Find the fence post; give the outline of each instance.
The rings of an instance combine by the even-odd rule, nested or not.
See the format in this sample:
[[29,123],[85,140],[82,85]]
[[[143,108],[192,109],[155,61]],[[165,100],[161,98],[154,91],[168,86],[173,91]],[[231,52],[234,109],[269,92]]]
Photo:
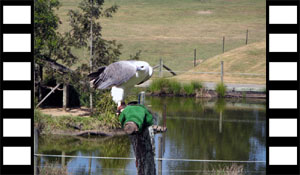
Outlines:
[[225,36],[223,36],[223,54],[225,51]]
[[223,74],[224,76],[223,67],[223,63],[225,62],[221,61],[221,82],[223,85]]
[[157,138],[159,139],[159,144],[158,145],[159,147],[158,152],[158,156],[160,159],[158,161],[158,174],[161,175],[162,175],[162,159],[161,161],[162,155],[162,137]]
[[68,90],[68,84],[63,84],[63,110],[66,111],[68,104],[68,95],[69,97]]
[[159,77],[163,77],[163,62],[162,58],[160,58],[159,67]]
[[194,49],[194,68],[196,65],[196,49]]
[[247,28],[246,35],[246,46],[248,43],[248,30]]

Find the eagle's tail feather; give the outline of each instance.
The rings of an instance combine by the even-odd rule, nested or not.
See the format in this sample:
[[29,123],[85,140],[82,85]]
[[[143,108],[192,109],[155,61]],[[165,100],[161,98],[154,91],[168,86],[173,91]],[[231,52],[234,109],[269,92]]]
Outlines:
[[95,72],[90,73],[88,76],[89,79],[90,77],[90,81],[96,78],[105,70],[106,66],[102,66],[104,67],[101,67]]

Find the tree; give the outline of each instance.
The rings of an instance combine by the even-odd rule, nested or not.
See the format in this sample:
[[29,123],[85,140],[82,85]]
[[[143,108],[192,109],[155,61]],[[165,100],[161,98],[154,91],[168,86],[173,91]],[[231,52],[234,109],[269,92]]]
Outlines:
[[[89,73],[101,66],[106,65],[119,60],[121,44],[117,44],[115,40],[111,41],[105,40],[102,37],[101,32],[102,28],[99,21],[100,17],[112,17],[112,14],[116,12],[119,6],[114,5],[106,9],[103,9],[104,0],[82,0],[78,7],[81,10],[71,10],[69,11],[71,30],[69,34],[70,39],[75,46],[79,48],[84,47],[88,48],[90,51],[90,65],[84,64],[81,65],[81,71],[84,68],[89,68]],[[92,93],[90,88],[90,104],[91,112],[93,107],[92,100]]]
[[[57,31],[60,21],[58,16],[54,12],[54,10],[59,8],[60,4],[58,0],[35,0],[34,13],[34,56],[35,62],[38,72],[36,76],[37,83],[39,88],[35,88],[40,90],[40,85],[42,84],[44,71],[52,74],[57,81],[66,82],[70,81],[70,76],[63,75],[59,73],[54,68],[58,61],[59,62],[67,66],[73,65],[78,59],[77,57],[73,55],[71,51],[72,43],[69,38],[68,34],[61,34]],[[39,99],[41,96],[41,92],[39,91]],[[46,68],[46,70],[43,69]]]

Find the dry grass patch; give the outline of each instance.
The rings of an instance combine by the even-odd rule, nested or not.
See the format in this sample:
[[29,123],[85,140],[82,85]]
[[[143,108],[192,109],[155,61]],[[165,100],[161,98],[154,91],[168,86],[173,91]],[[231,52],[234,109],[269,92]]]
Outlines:
[[[219,74],[196,74],[192,72],[220,72],[221,70],[220,62],[224,61],[224,83],[261,84],[265,84],[266,78],[265,76],[266,72],[266,55],[265,48],[266,44],[264,40],[261,42],[255,43],[235,49],[225,53],[206,60],[194,68],[183,74],[175,77],[174,78],[181,81],[189,81],[196,80],[212,82],[219,82],[221,79]],[[238,73],[249,73],[254,75],[239,75]],[[261,74],[259,75],[255,75],[256,74]]]

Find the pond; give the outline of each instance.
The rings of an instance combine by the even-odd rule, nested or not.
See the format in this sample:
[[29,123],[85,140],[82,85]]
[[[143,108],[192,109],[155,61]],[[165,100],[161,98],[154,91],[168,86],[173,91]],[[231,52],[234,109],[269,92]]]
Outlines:
[[[228,100],[218,99],[213,99],[209,100],[201,99],[177,97],[147,97],[145,102],[147,107],[158,116],[156,121],[159,125],[163,124],[162,116],[164,112],[164,106],[166,106],[166,125],[169,130],[165,133],[155,135],[156,155],[158,155],[158,138],[162,137],[163,158],[168,159],[162,161],[162,174],[216,174],[217,171],[225,171],[229,169],[243,169],[244,174],[265,174],[266,161],[266,123],[265,100],[232,99]],[[54,136],[40,136],[38,140],[38,153],[43,154],[77,156],[82,156],[65,158],[55,157],[36,157],[36,163],[37,167],[44,167],[39,170],[42,173],[47,174],[47,169],[63,167],[61,172],[56,172],[59,174],[87,175],[96,174],[136,174],[135,159],[91,159],[90,156],[99,157],[130,158],[134,158],[134,154],[128,136],[115,137],[111,138],[95,137],[88,138],[52,135]],[[242,162],[224,162],[224,160],[237,161],[244,161]],[[158,161],[156,161],[156,170],[158,170]]]

